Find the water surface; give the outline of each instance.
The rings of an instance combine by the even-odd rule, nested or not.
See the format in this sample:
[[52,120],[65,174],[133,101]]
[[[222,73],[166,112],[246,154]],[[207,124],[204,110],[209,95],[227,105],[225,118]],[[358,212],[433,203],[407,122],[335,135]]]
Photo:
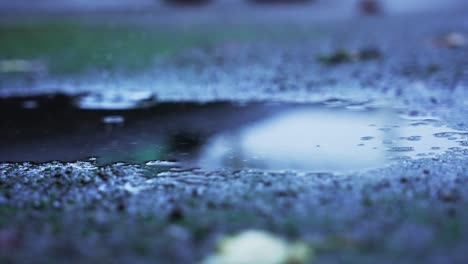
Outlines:
[[100,164],[119,162],[141,163],[151,166],[200,168],[208,170],[233,169],[291,170],[345,172],[386,166],[399,159],[415,159],[436,156],[456,148],[467,148],[468,132],[452,130],[439,120],[423,116],[409,117],[402,111],[389,108],[381,109],[358,104],[334,104],[330,102],[315,104],[291,104],[269,103],[236,104],[224,102],[202,104],[194,103],[156,103],[150,107],[130,109],[113,110],[82,108],[78,100],[62,96],[51,97],[4,99],[0,108],[0,116],[6,125],[0,132],[0,161],[17,162],[75,161],[95,157]]

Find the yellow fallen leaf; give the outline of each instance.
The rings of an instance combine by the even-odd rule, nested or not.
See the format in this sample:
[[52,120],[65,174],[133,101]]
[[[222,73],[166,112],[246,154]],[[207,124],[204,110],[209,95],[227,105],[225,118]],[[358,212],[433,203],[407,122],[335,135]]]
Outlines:
[[256,230],[248,230],[238,234],[221,240],[218,245],[218,252],[206,258],[202,263],[205,264],[287,264],[292,263],[297,264],[308,263],[312,256],[312,251],[306,244],[299,242],[290,244],[285,240],[264,231]]

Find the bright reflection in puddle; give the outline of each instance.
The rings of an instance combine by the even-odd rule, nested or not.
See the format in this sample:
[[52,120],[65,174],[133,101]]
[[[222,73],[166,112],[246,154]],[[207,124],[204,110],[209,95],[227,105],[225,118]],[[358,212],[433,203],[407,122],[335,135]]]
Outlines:
[[221,102],[205,104],[187,103],[161,103],[148,108],[109,110],[76,108],[74,102],[67,104],[68,99],[60,97],[55,99],[35,98],[37,105],[34,109],[24,108],[21,101],[6,101],[0,104],[0,117],[7,125],[0,133],[0,161],[19,162],[27,161],[42,162],[55,160],[64,161],[74,161],[96,156],[98,164],[107,164],[117,162],[127,162],[168,169],[176,167],[187,169],[199,167],[206,170],[233,169],[291,170],[343,172],[379,167],[391,164],[392,160],[431,157],[443,153],[452,148],[468,149],[468,133],[450,129],[438,120],[402,116],[394,109],[374,109],[361,105],[351,105],[341,102],[308,105],[302,104],[276,104],[258,103],[241,105]]
[[[443,126],[438,127],[430,125],[431,121],[419,122],[419,125],[414,125],[414,120],[401,118],[394,110],[353,111],[342,109],[318,107],[301,107],[278,114],[254,124],[232,131],[226,132],[213,138],[202,150],[196,164],[203,168],[217,169],[226,167],[239,169],[244,168],[253,168],[271,170],[281,170],[286,169],[316,171],[342,171],[363,169],[387,165],[390,160],[398,158],[430,157],[441,153],[452,147],[459,147],[457,140],[461,140],[467,135]],[[453,131],[453,140],[437,137],[432,134]]]

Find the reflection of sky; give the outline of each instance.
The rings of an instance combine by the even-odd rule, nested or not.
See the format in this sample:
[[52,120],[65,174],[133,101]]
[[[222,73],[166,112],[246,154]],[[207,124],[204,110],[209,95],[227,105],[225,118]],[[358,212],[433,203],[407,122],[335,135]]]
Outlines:
[[[436,127],[428,125],[411,126],[412,121],[400,118],[396,113],[389,111],[355,111],[320,108],[302,108],[282,113],[242,129],[219,135],[213,138],[202,150],[197,165],[204,168],[237,168],[284,169],[338,171],[355,170],[385,165],[389,159],[400,156],[416,157],[420,155],[427,155],[432,152],[440,152],[445,150],[449,147],[458,146],[456,142],[441,138],[433,137],[433,133],[452,131],[444,127]],[[412,147],[414,151],[405,151],[399,147]],[[441,150],[433,150],[432,147],[442,147]]]

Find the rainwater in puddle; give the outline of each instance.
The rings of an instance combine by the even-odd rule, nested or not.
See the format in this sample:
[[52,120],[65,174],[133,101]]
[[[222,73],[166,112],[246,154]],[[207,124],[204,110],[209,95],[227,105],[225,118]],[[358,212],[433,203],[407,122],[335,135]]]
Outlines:
[[2,101],[0,115],[5,125],[0,132],[0,161],[19,162],[73,161],[96,157],[99,164],[107,164],[115,162],[129,162],[164,167],[200,168],[208,170],[231,169],[291,170],[342,172],[374,168],[391,164],[394,160],[433,157],[455,148],[467,149],[468,132],[450,129],[438,120],[416,117],[409,117],[394,109],[381,109],[359,106],[332,106],[328,104],[287,104],[267,103],[235,104],[224,102],[202,104],[192,103],[161,103],[145,109],[104,110],[80,109],[71,98],[54,98],[14,99]]

